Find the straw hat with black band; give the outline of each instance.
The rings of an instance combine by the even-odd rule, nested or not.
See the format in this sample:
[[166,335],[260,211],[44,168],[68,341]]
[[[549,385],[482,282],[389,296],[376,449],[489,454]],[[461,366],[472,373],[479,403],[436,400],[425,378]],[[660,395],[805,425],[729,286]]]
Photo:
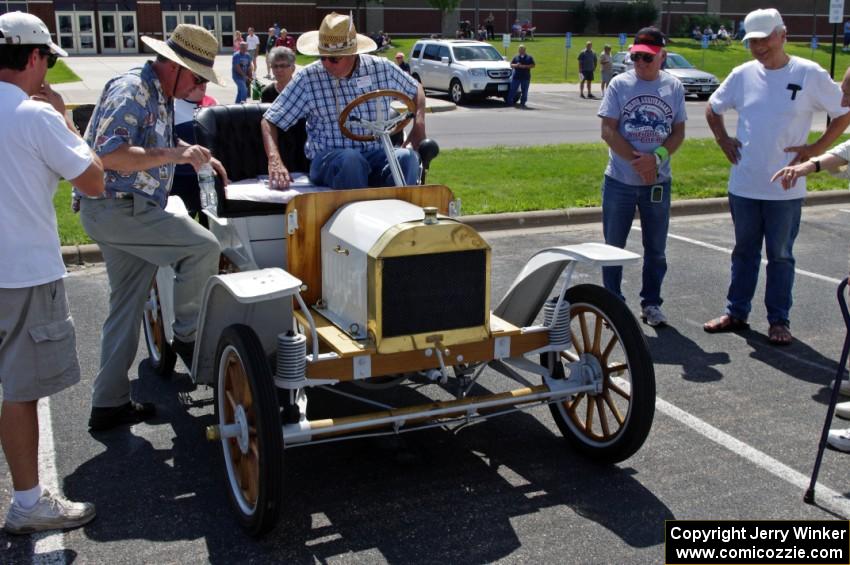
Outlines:
[[158,54],[184,67],[199,76],[224,87],[227,83],[213,68],[215,57],[218,51],[218,42],[214,35],[204,28],[196,25],[188,24],[179,24],[165,42],[148,36],[142,36],[140,40]]
[[332,12],[322,20],[319,30],[304,33],[297,40],[297,50],[307,56],[342,56],[368,53],[377,50],[377,45],[372,39],[357,33],[350,15],[348,16]]

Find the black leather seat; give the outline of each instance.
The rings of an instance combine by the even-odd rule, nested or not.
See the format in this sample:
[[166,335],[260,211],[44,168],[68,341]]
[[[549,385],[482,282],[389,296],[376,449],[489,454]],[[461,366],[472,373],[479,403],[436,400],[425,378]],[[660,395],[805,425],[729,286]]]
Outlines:
[[[268,164],[262,140],[260,122],[270,104],[235,104],[204,107],[196,113],[194,127],[196,143],[208,148],[216,158],[222,162],[232,182],[268,174]],[[304,144],[306,140],[305,122],[301,121],[286,131],[278,131],[282,159],[287,169],[293,172],[309,172],[309,162],[304,155]],[[218,217],[228,217],[279,214],[284,213],[285,205],[232,200],[226,199],[221,181],[217,179],[216,188],[218,195]]]

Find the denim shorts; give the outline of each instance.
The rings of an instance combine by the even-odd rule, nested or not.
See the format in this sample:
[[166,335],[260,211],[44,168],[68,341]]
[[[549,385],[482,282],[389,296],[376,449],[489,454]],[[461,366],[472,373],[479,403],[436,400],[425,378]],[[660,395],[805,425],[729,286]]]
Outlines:
[[76,352],[75,328],[69,309],[62,279],[48,283],[28,288],[0,288],[0,381],[2,385],[4,401],[21,402],[31,401],[54,394],[80,381],[80,368]]

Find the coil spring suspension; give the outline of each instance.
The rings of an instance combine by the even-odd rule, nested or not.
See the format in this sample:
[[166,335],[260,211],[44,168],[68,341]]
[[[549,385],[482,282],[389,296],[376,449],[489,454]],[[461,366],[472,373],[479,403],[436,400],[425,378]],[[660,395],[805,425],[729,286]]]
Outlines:
[[275,383],[279,388],[294,388],[305,379],[306,367],[306,348],[307,340],[305,335],[295,333],[291,329],[285,334],[280,334],[278,338]]
[[549,333],[550,345],[557,351],[568,349],[571,343],[570,320],[570,304],[564,299],[558,312],[556,323],[552,327],[552,322],[555,317],[555,310],[557,302],[557,297],[554,297],[545,302],[543,309],[544,317],[544,325],[549,326]]

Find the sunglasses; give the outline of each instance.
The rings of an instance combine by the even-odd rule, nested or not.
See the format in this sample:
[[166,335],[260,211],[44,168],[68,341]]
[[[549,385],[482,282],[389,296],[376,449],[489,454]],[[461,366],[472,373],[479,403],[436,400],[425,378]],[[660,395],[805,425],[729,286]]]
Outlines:
[[39,49],[39,53],[42,57],[47,59],[47,68],[53,68],[58,58],[57,54],[53,53],[48,49]]
[[320,58],[322,62],[326,61],[330,63],[335,64],[339,62],[341,58],[342,57],[325,56],[321,56]]
[[640,60],[646,63],[651,63],[655,60],[655,56],[647,53],[632,53],[630,56],[631,61],[636,62]]
[[205,78],[192,73],[193,77],[194,84],[198,86],[203,85],[209,82],[209,80]]

